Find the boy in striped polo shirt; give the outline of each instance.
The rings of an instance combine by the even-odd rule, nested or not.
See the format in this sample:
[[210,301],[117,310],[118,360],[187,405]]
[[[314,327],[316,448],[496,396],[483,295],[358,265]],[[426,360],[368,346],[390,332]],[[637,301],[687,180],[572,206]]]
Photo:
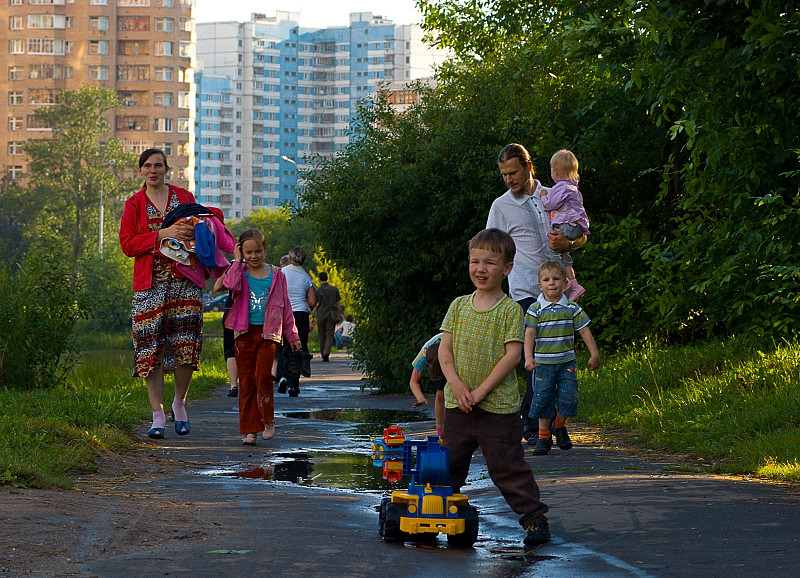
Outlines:
[[577,330],[591,354],[587,366],[592,370],[598,369],[601,364],[599,352],[589,327],[590,319],[578,304],[568,300],[564,293],[568,283],[563,265],[554,261],[547,261],[538,268],[538,284],[541,294],[527,311],[524,320],[526,326],[524,346],[526,370],[535,371],[533,378],[533,397],[529,417],[539,421],[539,434],[533,451],[533,455],[546,455],[552,447],[552,432],[556,437],[556,443],[561,450],[571,449],[572,443],[567,433],[566,424],[568,418],[577,415],[578,393],[577,368],[574,346],[574,335]]

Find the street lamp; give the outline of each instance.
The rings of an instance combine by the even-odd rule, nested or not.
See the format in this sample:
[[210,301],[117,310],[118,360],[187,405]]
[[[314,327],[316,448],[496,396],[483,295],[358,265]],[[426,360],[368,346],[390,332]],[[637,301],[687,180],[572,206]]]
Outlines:
[[[103,254],[104,234],[103,235],[104,226],[104,177],[101,180],[100,200],[99,211],[99,255],[101,258]],[[104,169],[115,164],[115,160],[112,159],[103,164]]]
[[285,155],[281,155],[281,160],[292,163],[293,164],[297,167],[298,166],[297,162],[293,159]]

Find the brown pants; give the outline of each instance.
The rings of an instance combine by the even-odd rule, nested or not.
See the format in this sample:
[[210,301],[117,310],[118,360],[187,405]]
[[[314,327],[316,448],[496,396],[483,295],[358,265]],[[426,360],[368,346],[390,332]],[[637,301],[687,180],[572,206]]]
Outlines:
[[334,343],[334,334],[336,322],[330,315],[324,319],[317,319],[317,326],[320,348],[320,353],[323,358],[328,358]]
[[247,333],[235,339],[235,355],[239,377],[239,392],[238,396],[239,414],[239,428],[241,434],[261,432],[266,424],[274,423],[274,398],[272,368],[277,346],[276,342],[262,339],[263,325],[250,325]]
[[457,408],[445,410],[442,436],[444,445],[450,451],[450,471],[451,483],[455,492],[460,490],[467,477],[473,452],[480,447],[491,479],[513,511],[520,515],[519,521],[523,529],[546,520],[547,506],[539,500],[540,494],[532,469],[525,459],[522,443],[522,426],[519,412],[504,414],[496,414],[475,407],[467,414]]

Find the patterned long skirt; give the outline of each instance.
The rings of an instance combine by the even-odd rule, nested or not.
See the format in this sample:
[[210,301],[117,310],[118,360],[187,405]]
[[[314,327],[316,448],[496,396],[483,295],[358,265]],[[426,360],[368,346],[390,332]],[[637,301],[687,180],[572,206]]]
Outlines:
[[[190,365],[196,370],[199,366],[202,344],[203,315],[202,310],[202,288],[185,278],[175,276],[163,270],[154,273],[153,285],[150,289],[134,292],[132,309],[134,352],[134,363],[133,376],[144,378],[163,361],[165,372],[173,372],[176,365]],[[155,268],[160,268],[158,264],[160,260],[156,259]]]

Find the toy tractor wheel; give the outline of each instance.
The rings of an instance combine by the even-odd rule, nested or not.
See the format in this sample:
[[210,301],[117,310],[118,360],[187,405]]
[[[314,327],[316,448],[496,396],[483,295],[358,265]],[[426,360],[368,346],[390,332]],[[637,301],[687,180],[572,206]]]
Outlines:
[[391,498],[386,497],[382,499],[380,508],[379,525],[379,533],[384,540],[390,542],[401,542],[408,539],[408,535],[404,532],[400,530],[400,521],[401,515],[400,510],[397,505],[391,502]]
[[479,525],[478,514],[477,510],[474,506],[468,505],[461,508],[459,513],[465,522],[465,531],[460,534],[448,535],[448,545],[455,547],[472,547],[478,537]]

